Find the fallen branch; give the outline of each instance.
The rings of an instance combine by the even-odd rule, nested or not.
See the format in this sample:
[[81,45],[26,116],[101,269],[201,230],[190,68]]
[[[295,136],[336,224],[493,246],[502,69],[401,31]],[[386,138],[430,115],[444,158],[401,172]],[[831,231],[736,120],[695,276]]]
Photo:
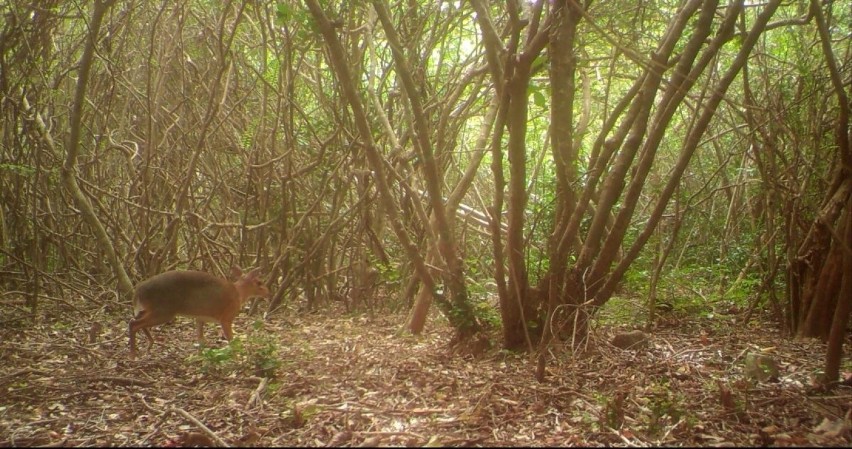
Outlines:
[[138,443],[140,447],[146,445],[149,440],[160,431],[162,426],[166,421],[171,412],[158,410],[154,408],[147,403],[144,398],[140,396],[139,400],[140,399],[143,406],[153,413],[159,415],[159,418],[152,431],[145,435],[142,440]]
[[191,422],[214,441],[219,447],[230,447],[227,443],[200,421],[192,415],[186,411],[178,407],[171,407],[170,410],[171,412],[179,414]]
[[188,420],[192,423],[220,447],[230,447],[228,443],[221,439],[219,436],[191,414],[180,407],[176,407],[172,406],[164,411],[158,410],[147,403],[144,398],[140,398],[143,405],[152,412],[160,415],[160,419],[156,426],[154,431],[145,436],[143,443],[148,440],[158,431],[160,426],[164,423],[169,414],[176,414],[180,415]]
[[261,379],[257,387],[251,395],[246,405],[246,409],[250,409],[256,406],[262,409],[263,402],[262,395],[266,389],[268,384],[268,378],[261,378]]

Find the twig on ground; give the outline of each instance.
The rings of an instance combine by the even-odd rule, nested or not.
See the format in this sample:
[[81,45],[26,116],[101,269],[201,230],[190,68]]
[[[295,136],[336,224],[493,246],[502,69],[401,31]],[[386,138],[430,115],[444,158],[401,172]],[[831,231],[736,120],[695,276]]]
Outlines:
[[191,422],[203,432],[207,435],[220,447],[231,447],[214,432],[192,415],[186,411],[178,407],[171,407],[170,410],[175,413],[179,414]]
[[250,409],[256,406],[262,410],[263,405],[263,401],[262,396],[266,389],[268,384],[268,378],[261,378],[261,379],[257,387],[253,392],[250,397],[246,405],[246,409]]

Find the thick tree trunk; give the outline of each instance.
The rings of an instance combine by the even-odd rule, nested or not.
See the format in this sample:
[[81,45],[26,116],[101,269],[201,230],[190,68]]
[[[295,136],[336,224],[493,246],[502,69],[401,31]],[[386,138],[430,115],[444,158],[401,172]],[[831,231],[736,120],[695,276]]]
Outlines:
[[830,315],[819,313],[824,310],[834,310],[832,305],[837,303],[837,294],[844,276],[843,271],[836,275],[834,271],[840,269],[840,253],[834,253],[840,249],[832,250],[832,233],[831,226],[838,221],[845,205],[852,192],[852,182],[848,178],[848,172],[839,166],[835,173],[835,181],[841,180],[839,184],[834,183],[836,190],[828,192],[829,197],[825,201],[804,240],[799,247],[795,260],[789,262],[790,296],[791,323],[794,334],[799,337],[816,337],[824,339],[827,335],[826,329],[831,319]]
[[[415,301],[408,320],[408,329],[414,335],[420,335],[424,329],[429,309],[432,303],[432,296],[425,287],[421,284],[415,297]],[[427,243],[428,247],[426,257],[426,264],[431,266],[438,262],[439,256],[435,247]],[[433,223],[428,224],[433,226]]]
[[508,199],[508,233],[506,245],[508,272],[507,298],[501,306],[504,331],[504,348],[509,349],[522,349],[527,343],[526,320],[533,318],[525,316],[530,310],[524,306],[528,288],[528,281],[525,263],[524,226],[527,197],[526,186],[526,148],[525,144],[528,106],[527,90],[530,78],[529,67],[516,67],[514,75],[508,86],[510,101],[507,121],[509,138],[508,143],[509,178]]
[[[526,266],[524,232],[527,197],[526,140],[529,102],[528,90],[532,74],[532,67],[536,57],[540,54],[549,39],[548,33],[538,30],[535,25],[540,17],[541,9],[531,12],[531,23],[527,36],[527,42],[523,51],[515,57],[514,69],[504,71],[508,79],[505,87],[508,101],[507,118],[508,142],[507,149],[510,175],[508,190],[508,205],[506,253],[508,268],[508,281],[505,298],[501,298],[501,315],[503,323],[504,348],[515,350],[524,348],[531,350],[541,334],[542,317],[536,315],[540,296],[530,288]],[[536,327],[532,333],[528,323],[535,323]]]
[[849,315],[852,310],[852,265],[852,196],[847,202],[846,210],[845,231],[838,244],[843,248],[842,267],[842,272],[846,274],[842,280],[839,298],[833,316],[826,352],[824,381],[828,383],[837,380],[840,374],[840,368],[842,356],[842,349],[846,334],[846,327],[849,321]]
[[558,305],[564,297],[564,277],[568,270],[568,245],[563,247],[559,245],[560,230],[566,225],[576,206],[576,196],[572,186],[577,177],[577,152],[574,146],[574,100],[576,65],[576,57],[574,47],[577,25],[581,17],[581,12],[573,7],[571,0],[559,0],[552,8],[554,19],[549,41],[551,91],[551,148],[556,169],[556,206],[553,230],[550,237],[549,250],[550,267],[546,276],[547,284],[540,283],[538,289],[547,305],[547,313],[543,323],[542,338],[540,339],[536,377],[539,382],[544,381],[546,348],[551,339],[552,331],[552,317]]
[[[500,44],[484,3],[480,0],[474,0],[472,4],[477,12],[477,21],[483,32],[489,66],[500,103],[497,110],[496,125],[491,143],[492,159],[491,167],[495,185],[494,202],[489,211],[495,264],[495,281],[498,287],[500,309],[503,327],[503,347],[509,349],[532,348],[527,327],[527,320],[539,320],[533,313],[535,307],[531,298],[525,263],[524,230],[524,216],[526,204],[526,137],[528,94],[532,65],[547,43],[547,25],[539,26],[543,3],[535,3],[530,11],[528,23],[521,20],[519,14],[519,3],[512,1],[507,3],[511,28],[509,46],[505,50]],[[502,148],[503,127],[505,123],[509,135],[507,149],[510,174],[508,192],[508,229],[505,248],[501,236],[501,221],[505,181],[503,169],[504,154]],[[527,25],[526,44],[521,46],[521,31]],[[507,267],[503,266],[504,254],[507,260]]]
[[[550,51],[551,56],[550,75],[552,87],[551,92],[551,146],[556,172],[556,204],[554,226],[549,246],[551,251],[549,276],[553,279],[551,286],[556,287],[563,284],[562,278],[567,269],[569,244],[561,247],[558,243],[559,231],[564,228],[575,209],[577,198],[572,186],[577,177],[577,152],[574,146],[574,101],[576,62],[574,51],[574,45],[577,26],[581,16],[569,0],[561,0],[553,6],[554,23],[550,38]],[[563,296],[561,289],[555,289],[548,292],[548,297],[557,300]]]
[[[838,101],[838,113],[835,125],[835,141],[839,162],[825,201],[811,227],[810,231],[799,249],[797,259],[790,264],[791,275],[790,302],[796,334],[805,337],[817,336],[817,324],[808,325],[808,312],[836,301],[838,309],[835,313],[830,339],[835,337],[835,328],[841,308],[848,307],[850,265],[846,263],[848,255],[844,253],[840,278],[840,299],[834,298],[838,281],[831,271],[837,269],[838,261],[830,259],[830,243],[834,237],[833,246],[840,245],[840,250],[849,251],[849,240],[840,239],[832,228],[839,218],[844,208],[849,209],[849,199],[852,194],[852,143],[849,132],[850,116],[849,99],[842,76],[832,49],[828,26],[819,2],[812,0],[811,8],[818,30],[831,81]],[[829,359],[835,356],[830,352],[840,348],[829,348]]]

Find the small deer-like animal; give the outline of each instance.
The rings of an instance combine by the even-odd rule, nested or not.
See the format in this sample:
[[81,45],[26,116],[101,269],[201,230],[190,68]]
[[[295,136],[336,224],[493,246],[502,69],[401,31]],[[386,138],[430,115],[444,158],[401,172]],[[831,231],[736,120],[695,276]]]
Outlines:
[[231,282],[202,271],[170,271],[156,275],[138,284],[135,290],[134,303],[136,314],[129,324],[130,357],[134,358],[136,354],[135,334],[139,329],[144,332],[149,341],[148,350],[152,348],[154,340],[148,328],[168,322],[178,315],[196,318],[199,342],[203,342],[203,327],[205,322],[219,322],[226,338],[229,342],[233,336],[232,323],[247,299],[254,296],[269,297],[269,291],[259,278],[260,269],[255,269],[244,275],[239,268],[233,267],[231,271],[231,278],[238,280]]

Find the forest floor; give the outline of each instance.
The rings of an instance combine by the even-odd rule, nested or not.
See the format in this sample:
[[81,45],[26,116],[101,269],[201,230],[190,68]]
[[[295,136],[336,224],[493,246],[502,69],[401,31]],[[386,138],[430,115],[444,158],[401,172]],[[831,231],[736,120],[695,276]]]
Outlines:
[[[43,300],[36,325],[30,323],[21,304],[3,294],[0,309],[0,446],[207,445],[274,446],[385,446],[592,445],[633,446],[849,445],[852,389],[842,385],[829,394],[815,391],[811,385],[823,362],[824,346],[816,342],[783,339],[772,324],[736,324],[732,315],[700,319],[672,315],[653,333],[650,346],[639,350],[621,350],[608,343],[619,328],[597,325],[584,351],[573,355],[562,347],[551,350],[544,383],[535,381],[533,357],[499,350],[499,334],[494,334],[495,347],[476,359],[458,355],[447,349],[451,333],[444,321],[433,315],[423,337],[400,334],[403,314],[344,315],[337,311],[315,314],[278,314],[263,322],[243,312],[235,325],[240,343],[229,347],[207,326],[208,343],[217,349],[199,351],[194,345],[194,324],[184,317],[154,330],[155,348],[146,353],[144,336],[137,360],[128,359],[127,313],[109,312],[109,304]],[[778,362],[780,372],[777,381],[758,382],[747,378],[743,369],[746,352],[765,352]]]

